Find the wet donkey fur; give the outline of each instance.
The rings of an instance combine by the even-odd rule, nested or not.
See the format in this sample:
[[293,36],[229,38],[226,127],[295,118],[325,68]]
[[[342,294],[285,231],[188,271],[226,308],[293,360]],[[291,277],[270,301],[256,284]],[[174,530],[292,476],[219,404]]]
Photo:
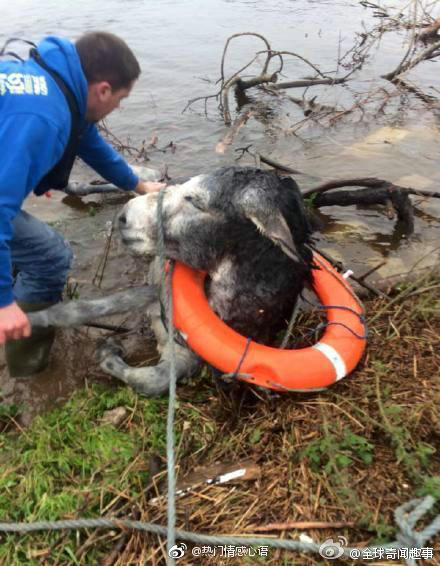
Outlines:
[[[206,292],[211,306],[222,320],[238,332],[261,343],[271,343],[283,327],[305,283],[310,280],[312,255],[307,245],[311,231],[299,189],[292,179],[279,177],[274,173],[252,168],[227,167],[209,174],[197,176],[180,185],[168,186],[163,198],[162,217],[165,257],[183,262],[194,268],[207,271]],[[122,362],[120,348],[110,340],[100,348],[101,367],[107,372],[123,381],[143,395],[156,395],[166,392],[169,384],[170,356],[167,333],[162,321],[160,304],[157,299],[147,307],[161,357],[158,365],[134,369]],[[154,255],[157,251],[157,218],[158,194],[151,194],[132,199],[123,209],[118,219],[122,241],[133,254],[144,256]],[[177,378],[188,376],[196,370],[200,361],[194,353],[180,344],[174,346]],[[161,281],[157,258],[150,264],[149,283],[155,285]]]

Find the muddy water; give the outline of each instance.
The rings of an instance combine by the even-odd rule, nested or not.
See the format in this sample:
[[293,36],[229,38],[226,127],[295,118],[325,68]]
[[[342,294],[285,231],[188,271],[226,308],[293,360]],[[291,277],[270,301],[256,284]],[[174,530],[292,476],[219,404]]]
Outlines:
[[[226,38],[235,32],[254,31],[264,35],[275,48],[298,53],[327,71],[335,70],[337,56],[350,48],[357,34],[378,23],[371,12],[353,0],[276,0],[189,0],[106,0],[78,0],[75,4],[53,0],[16,0],[13,4],[4,2],[0,24],[0,38],[16,36],[37,41],[46,34],[64,35],[74,39],[87,30],[104,29],[122,35],[138,55],[144,72],[123,109],[110,116],[107,125],[120,140],[136,148],[157,134],[160,148],[173,141],[177,152],[149,152],[150,162],[140,164],[158,168],[167,165],[171,176],[196,174],[234,161],[234,149],[253,143],[253,149],[304,172],[296,178],[301,187],[308,188],[328,179],[373,176],[421,189],[438,190],[440,153],[438,120],[422,103],[403,97],[392,97],[383,114],[356,112],[330,129],[310,120],[294,133],[291,127],[305,117],[296,104],[286,101],[276,104],[271,101],[271,121],[264,120],[267,112],[250,119],[226,154],[217,154],[213,149],[227,131],[211,104],[207,120],[201,104],[182,114],[188,99],[215,92],[221,56]],[[318,239],[320,246],[360,273],[386,259],[381,275],[406,271],[412,266],[438,261],[439,202],[418,198],[420,214],[416,216],[415,234],[406,240],[380,209],[328,208],[320,212],[324,228]],[[53,192],[52,199],[29,197],[24,208],[59,228],[70,241],[75,253],[71,289],[84,298],[119,289],[142,279],[144,268],[126,256],[114,237],[107,253],[106,246],[113,218],[126,197],[72,199]],[[60,334],[51,368],[39,379],[10,381],[3,368],[0,384],[7,401],[25,401],[25,418],[64,398],[88,377],[95,379],[98,374],[93,354],[95,341],[101,331],[84,329]],[[323,86],[307,92],[307,97],[317,94],[320,103],[343,109],[382,86],[392,93],[394,89],[378,76],[395,68],[404,54],[410,36],[404,32],[385,34],[361,70],[346,87]],[[226,75],[243,66],[263,44],[254,38],[239,38],[227,54]],[[440,81],[436,64],[424,63],[411,72],[409,78],[426,92],[439,95]],[[310,76],[310,69],[297,58],[286,59],[283,81]],[[128,340],[128,350],[141,361],[154,355],[146,347],[146,337]],[[80,165],[74,175],[80,180],[95,179],[95,173]],[[96,278],[108,254],[102,281]],[[301,97],[304,91],[294,90],[292,96]],[[241,163],[252,163],[250,157]]]

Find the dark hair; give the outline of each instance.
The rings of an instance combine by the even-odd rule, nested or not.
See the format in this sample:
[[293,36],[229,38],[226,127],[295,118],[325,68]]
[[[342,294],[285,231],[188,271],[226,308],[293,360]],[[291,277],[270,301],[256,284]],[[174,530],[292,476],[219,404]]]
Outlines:
[[124,40],[113,34],[106,32],[91,32],[83,35],[75,42],[75,46],[78,53],[83,71],[89,84],[101,81],[107,81],[111,86],[113,90],[130,87],[131,83],[139,77],[141,70],[138,62],[135,56]]

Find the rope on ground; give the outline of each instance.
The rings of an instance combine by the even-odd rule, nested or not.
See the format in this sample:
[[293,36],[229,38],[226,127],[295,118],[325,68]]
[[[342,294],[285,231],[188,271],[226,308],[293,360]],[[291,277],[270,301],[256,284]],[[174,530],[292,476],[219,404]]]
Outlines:
[[[400,530],[396,537],[396,541],[378,546],[364,547],[340,547],[346,557],[354,556],[351,554],[354,550],[358,559],[377,550],[393,550],[417,548],[423,548],[427,541],[434,536],[440,533],[440,515],[421,531],[416,531],[414,527],[416,522],[431,509],[436,501],[431,495],[420,499],[415,499],[397,508],[395,512],[396,521]],[[162,536],[167,536],[168,531],[166,527],[152,523],[147,523],[138,521],[114,519],[78,519],[80,520],[47,521],[28,523],[0,523],[0,532],[15,533],[28,533],[43,530],[53,530],[95,528],[127,529],[143,531]],[[212,536],[181,530],[175,530],[175,539],[188,541],[195,544],[214,545],[236,545],[252,547],[257,546],[265,546],[289,551],[310,552],[320,553],[322,545],[312,542],[292,541],[284,539],[279,539],[259,537],[223,536]],[[409,557],[405,559],[407,566],[416,566],[416,561]]]

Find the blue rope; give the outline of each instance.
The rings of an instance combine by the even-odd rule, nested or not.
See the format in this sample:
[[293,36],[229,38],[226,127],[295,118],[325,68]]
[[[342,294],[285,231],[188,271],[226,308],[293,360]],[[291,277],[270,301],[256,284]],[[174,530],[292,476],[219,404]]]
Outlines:
[[369,337],[367,323],[365,317],[352,308],[343,306],[335,305],[325,305],[327,306],[320,305],[316,306],[305,298],[303,300],[319,310],[324,311],[328,309],[337,309],[346,311],[350,312],[358,317],[365,329],[365,334],[361,335],[357,333],[352,329],[343,323],[337,322],[323,322],[319,324],[312,330],[307,333],[304,337],[308,337],[311,336],[321,329],[324,329],[328,326],[335,325],[340,326],[344,328],[357,338],[363,340]]

